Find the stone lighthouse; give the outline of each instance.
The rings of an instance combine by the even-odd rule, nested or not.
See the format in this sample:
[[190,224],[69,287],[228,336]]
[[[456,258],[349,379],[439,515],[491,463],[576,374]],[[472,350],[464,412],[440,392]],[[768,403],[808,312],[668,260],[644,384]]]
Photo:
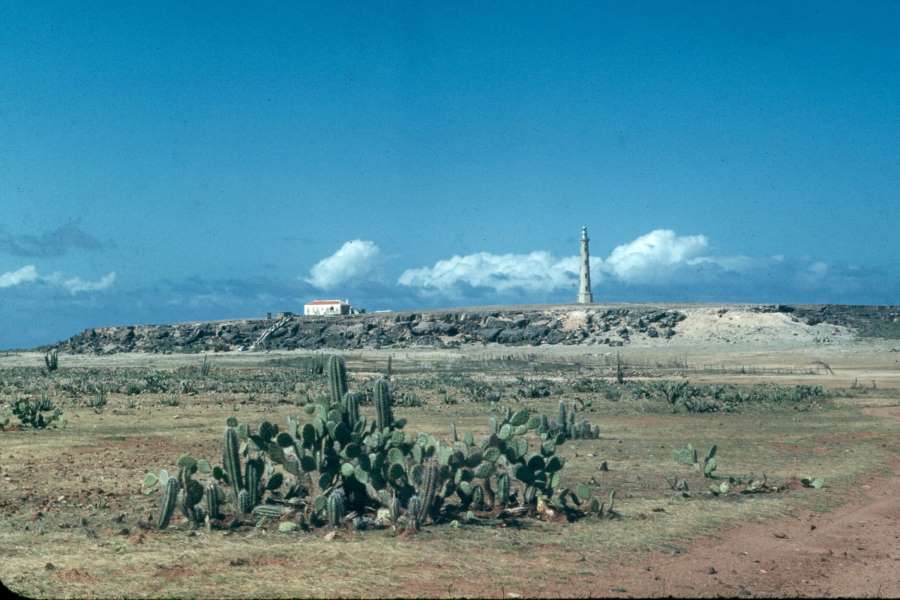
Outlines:
[[577,303],[582,304],[589,304],[593,303],[593,299],[590,281],[590,271],[589,240],[586,227],[583,226],[581,235],[580,256],[580,279]]

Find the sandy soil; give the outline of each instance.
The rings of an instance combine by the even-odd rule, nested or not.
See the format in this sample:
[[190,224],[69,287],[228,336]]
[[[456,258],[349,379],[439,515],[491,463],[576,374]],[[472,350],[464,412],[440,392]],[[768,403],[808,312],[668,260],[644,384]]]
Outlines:
[[803,343],[845,343],[854,340],[854,333],[845,327],[824,323],[812,326],[800,321],[786,313],[763,313],[733,308],[693,308],[684,311],[688,317],[675,328],[682,342],[699,342],[751,344]]
[[[667,596],[842,597],[900,597],[900,462],[894,462],[890,475],[873,477],[860,483],[859,497],[837,510],[826,513],[809,513],[794,519],[742,525],[710,538],[694,542],[685,553],[676,555],[651,555],[638,566],[616,571],[615,576],[600,584],[597,591],[599,595],[624,596]],[[883,418],[900,419],[900,406],[866,408],[867,413]]]

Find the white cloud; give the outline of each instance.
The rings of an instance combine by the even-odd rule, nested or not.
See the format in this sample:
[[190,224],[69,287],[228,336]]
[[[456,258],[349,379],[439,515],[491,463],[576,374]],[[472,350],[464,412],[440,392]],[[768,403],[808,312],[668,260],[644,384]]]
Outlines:
[[78,277],[66,278],[62,273],[53,273],[43,277],[33,265],[28,265],[16,271],[8,272],[0,275],[0,288],[6,288],[15,286],[25,283],[31,283],[39,281],[63,288],[72,294],[94,291],[99,291],[107,289],[115,283],[116,273],[112,271],[96,281],[86,281]]
[[0,274],[0,288],[4,288],[16,286],[25,283],[35,282],[39,277],[37,270],[33,265],[27,265],[18,270]]
[[105,290],[112,286],[116,279],[116,272],[110,272],[96,281],[86,281],[78,277],[69,278],[61,280],[58,284],[72,294],[75,294],[84,292],[99,291]]
[[[526,254],[496,254],[481,252],[438,261],[434,266],[408,269],[399,277],[398,284],[445,295],[460,295],[466,286],[501,292],[516,290],[535,293],[545,293],[577,288],[579,256],[556,257],[546,251],[537,251]],[[591,257],[592,284],[597,285],[604,279],[639,285],[658,285],[676,280],[680,282],[693,278],[701,273],[745,272],[760,265],[760,259],[743,256],[705,256],[709,246],[707,237],[703,235],[680,236],[670,229],[656,229],[614,249],[606,259]]]
[[[438,261],[434,266],[406,270],[398,280],[401,285],[433,290],[446,293],[457,293],[461,286],[491,289],[498,292],[521,290],[528,292],[549,292],[561,289],[572,288],[578,284],[579,260],[577,256],[558,258],[545,251],[536,251],[526,254],[495,254],[483,252]],[[592,272],[596,271],[600,261],[595,258],[592,262]]]
[[353,240],[345,243],[332,255],[318,262],[310,271],[310,276],[305,280],[320,289],[329,289],[351,280],[365,276],[380,262],[381,251],[374,242],[362,240]]
[[650,283],[668,280],[673,276],[673,268],[684,265],[710,263],[719,264],[715,259],[699,256],[708,248],[708,240],[704,235],[679,236],[672,230],[658,229],[639,237],[631,242],[616,247],[605,261],[604,269],[626,283]]

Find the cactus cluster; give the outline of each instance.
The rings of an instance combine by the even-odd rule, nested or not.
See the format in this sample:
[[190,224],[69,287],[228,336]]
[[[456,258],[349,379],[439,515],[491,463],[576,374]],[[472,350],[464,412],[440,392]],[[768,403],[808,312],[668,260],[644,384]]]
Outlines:
[[[352,524],[362,528],[373,521],[364,515],[379,512],[397,528],[413,531],[429,523],[450,519],[464,511],[501,513],[515,506],[535,515],[541,502],[569,512],[577,509],[565,505],[569,496],[580,506],[589,500],[560,486],[560,472],[566,462],[555,451],[569,437],[565,432],[541,427],[548,420],[525,410],[505,410],[490,418],[490,435],[478,442],[470,431],[459,435],[454,424],[449,444],[425,433],[413,434],[405,431],[406,420],[394,418],[391,385],[383,378],[374,383],[374,420],[359,414],[360,395],[349,390],[345,364],[341,357],[331,357],[326,366],[330,395],[305,407],[307,419],[288,417],[285,429],[264,420],[256,429],[230,418],[224,432],[222,466],[210,469],[210,482],[181,497],[189,521],[196,522],[196,504],[206,497],[206,513],[211,521],[224,518],[220,485],[230,489],[231,504],[236,520],[251,514],[259,518],[281,518],[288,514],[296,515],[305,525],[328,525],[334,528]],[[199,469],[192,459],[178,462],[182,472],[176,484],[187,490],[193,484],[190,476]],[[160,519],[168,506],[167,502],[160,507]],[[540,437],[535,448],[530,447],[535,437]]]
[[[188,455],[182,455],[177,462],[179,469],[176,476],[170,475],[165,469],[156,474],[151,472],[146,474],[143,481],[144,493],[150,493],[157,487],[161,488],[162,495],[155,523],[159,529],[166,529],[177,506],[188,521],[196,525],[204,523],[208,514],[212,518],[217,518],[220,512],[219,507],[223,495],[214,481],[209,481],[205,486],[192,477],[199,472],[208,475],[213,471],[206,460],[197,460]],[[205,504],[205,508],[201,504]]]
[[20,399],[15,401],[12,405],[12,412],[20,421],[22,426],[37,429],[44,429],[50,426],[55,426],[65,424],[62,415],[62,410],[55,406],[51,399],[44,393],[40,399]]
[[53,372],[57,370],[59,365],[58,351],[55,349],[48,351],[44,356],[44,361],[48,372]]
[[557,419],[549,419],[545,416],[542,417],[538,428],[539,434],[548,433],[556,435],[562,435],[566,439],[599,439],[600,433],[600,429],[598,425],[593,425],[586,419],[577,420],[577,410],[575,405],[567,406],[564,401],[560,401],[558,411]]
[[703,472],[704,477],[709,478],[714,478],[713,474],[717,468],[717,459],[716,461],[717,446],[713,445],[709,448],[701,464],[698,459],[698,452],[690,443],[687,446],[673,451],[673,458],[678,462],[684,464],[692,465],[695,469]]

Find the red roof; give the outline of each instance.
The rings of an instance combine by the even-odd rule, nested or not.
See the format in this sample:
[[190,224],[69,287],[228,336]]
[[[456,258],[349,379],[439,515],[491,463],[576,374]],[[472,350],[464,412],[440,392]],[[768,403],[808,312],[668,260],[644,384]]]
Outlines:
[[322,305],[341,304],[345,304],[345,302],[341,300],[313,300],[305,305]]

